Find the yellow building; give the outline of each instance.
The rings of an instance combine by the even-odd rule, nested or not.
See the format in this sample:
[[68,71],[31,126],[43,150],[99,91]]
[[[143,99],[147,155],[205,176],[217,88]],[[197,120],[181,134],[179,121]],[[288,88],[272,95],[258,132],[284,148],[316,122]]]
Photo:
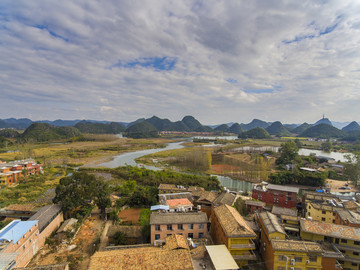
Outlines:
[[211,219],[211,234],[214,244],[224,244],[228,249],[233,257],[236,261],[240,267],[248,264],[248,261],[256,260],[256,256],[254,252],[255,248],[255,244],[253,240],[256,239],[256,235],[236,209],[226,204],[216,207],[215,206]]
[[260,231],[260,247],[259,245],[260,253],[265,262],[273,254],[270,248],[270,243],[272,239],[285,240],[287,236],[283,228],[279,223],[277,217],[273,214],[264,210],[263,212],[256,214],[256,218]]
[[268,270],[272,270],[299,269],[305,269],[309,270],[322,269],[322,262],[323,250],[319,243],[302,241],[283,240],[271,240],[270,250],[269,255],[265,260],[266,264]]
[[343,208],[339,206],[334,206],[327,203],[323,203],[307,202],[306,205],[306,212],[305,217],[307,218],[311,217],[313,219],[312,220],[325,222],[328,223],[335,223],[336,211],[338,209]]
[[360,229],[353,227],[328,223],[316,221],[302,219],[300,222],[301,233],[300,234],[301,238],[305,240],[318,241],[323,241],[331,243],[343,254],[344,258],[339,260],[340,264],[344,267],[344,269],[358,270],[360,266]]

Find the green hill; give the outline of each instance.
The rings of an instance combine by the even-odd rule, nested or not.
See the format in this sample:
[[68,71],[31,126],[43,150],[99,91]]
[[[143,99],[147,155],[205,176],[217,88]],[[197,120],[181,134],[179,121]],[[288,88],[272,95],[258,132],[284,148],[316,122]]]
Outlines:
[[19,136],[19,132],[15,131],[17,130],[11,129],[3,129],[1,130],[0,131],[0,135],[1,137],[10,138],[15,138]]
[[241,138],[247,138],[260,139],[271,138],[270,134],[263,128],[259,127],[253,129],[240,133],[238,137]]
[[343,128],[342,127],[342,131],[348,132],[351,131],[360,130],[360,125],[355,121],[352,122],[348,125]]
[[68,139],[79,135],[82,133],[74,127],[56,127],[46,123],[32,123],[19,137],[20,141],[31,141],[40,142],[51,141],[55,140]]
[[360,130],[351,130],[353,131],[349,131],[346,136],[342,138],[342,140],[347,141],[355,141],[360,140]]
[[224,132],[229,132],[229,126],[225,124],[223,124],[219,126],[214,129],[215,131]]
[[188,127],[190,131],[202,131],[203,127],[199,121],[197,120],[192,116],[185,116],[182,120],[183,123]]
[[267,126],[266,130],[270,135],[281,136],[288,136],[292,134],[283,126],[281,122],[277,121],[273,123],[268,127]]
[[229,129],[229,131],[230,133],[239,134],[244,131],[241,126],[240,124],[236,123],[234,123]]
[[306,137],[323,138],[341,138],[346,136],[346,133],[334,127],[327,124],[318,124],[307,129],[298,136],[302,137]]
[[302,133],[307,129],[311,127],[312,127],[312,125],[305,122],[306,123],[304,123],[292,130],[293,133],[300,134]]
[[145,121],[143,121],[132,125],[126,129],[125,134],[127,137],[136,138],[145,138],[158,137],[158,130],[151,124]]
[[268,127],[269,125],[270,124],[266,122],[258,119],[253,119],[250,123],[246,124],[241,124],[241,127],[245,130],[249,130],[259,127],[264,128],[264,129]]
[[100,123],[96,123],[84,121],[81,121],[74,126],[83,133],[98,134],[117,134],[121,132],[125,131],[125,127],[121,124],[120,123],[112,122],[108,124]]

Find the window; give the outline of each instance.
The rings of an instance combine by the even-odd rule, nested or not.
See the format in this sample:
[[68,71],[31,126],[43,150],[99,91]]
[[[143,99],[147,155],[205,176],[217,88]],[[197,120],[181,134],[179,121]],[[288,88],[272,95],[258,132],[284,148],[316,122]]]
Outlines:
[[155,234],[155,240],[159,240],[160,238],[160,234]]
[[335,212],[334,211],[333,216],[335,216]]
[[195,224],[188,224],[188,229],[192,229],[191,230],[193,229],[193,225]]
[[316,262],[317,260],[317,256],[309,256],[309,261],[312,262]]
[[171,234],[167,234],[167,237],[173,235]]
[[204,237],[204,233],[199,233],[199,238],[203,238]]
[[360,245],[360,241],[354,241],[354,245]]
[[199,224],[199,229],[204,229],[204,224]]
[[174,230],[172,228],[172,224],[168,224],[167,226],[167,230]]
[[320,219],[323,221],[325,221],[325,218]]
[[341,243],[347,243],[347,240],[345,239],[341,239]]
[[278,257],[278,261],[287,261],[287,260],[286,256],[280,255]]
[[302,262],[302,257],[298,257],[296,256],[294,257],[295,261],[296,262]]
[[178,230],[183,230],[183,224],[178,224]]
[[357,266],[357,264],[355,263],[350,264],[353,266]]
[[359,256],[359,252],[353,252],[353,255]]
[[188,238],[193,238],[193,233],[188,233]]
[[155,231],[160,231],[161,229],[160,230],[160,225],[155,225]]
[[326,212],[324,211],[322,211],[322,214],[326,214]]

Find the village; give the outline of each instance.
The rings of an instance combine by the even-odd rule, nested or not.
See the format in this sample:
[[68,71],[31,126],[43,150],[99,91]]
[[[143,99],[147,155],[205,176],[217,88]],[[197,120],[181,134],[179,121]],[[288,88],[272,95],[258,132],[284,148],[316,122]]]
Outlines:
[[[351,184],[347,184],[343,181],[330,180],[323,189],[309,189],[304,187],[270,184],[266,182],[254,184],[252,192],[245,194],[228,190],[207,190],[199,186],[188,186],[173,184],[160,184],[158,188],[157,203],[148,208],[139,208],[122,205],[119,211],[114,214],[114,208],[121,198],[116,194],[110,194],[111,206],[106,208],[104,217],[96,206],[85,218],[77,219],[73,217],[66,220],[60,204],[52,204],[51,195],[44,207],[36,207],[31,204],[11,204],[0,210],[0,218],[9,222],[0,232],[1,249],[0,254],[0,269],[254,269],[283,270],[316,269],[359,269],[360,261],[360,196],[356,195],[350,200],[345,200],[329,191],[340,191],[343,186],[352,191],[356,191]],[[20,171],[26,176],[27,167],[32,174],[42,174],[42,166],[31,160],[2,164],[2,176],[8,176],[10,172]]]

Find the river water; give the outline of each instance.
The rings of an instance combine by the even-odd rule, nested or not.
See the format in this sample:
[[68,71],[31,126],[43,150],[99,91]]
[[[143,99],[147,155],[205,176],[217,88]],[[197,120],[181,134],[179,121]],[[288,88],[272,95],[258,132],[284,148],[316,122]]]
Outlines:
[[[143,156],[163,151],[169,150],[180,149],[186,147],[181,144],[186,141],[176,142],[168,143],[165,148],[149,149],[126,153],[114,156],[113,160],[97,165],[99,167],[116,168],[116,167],[129,165],[132,166],[145,167],[146,169],[157,170],[161,170],[161,168],[141,164],[137,164],[135,160]],[[250,182],[241,180],[236,180],[226,176],[212,175],[217,177],[221,185],[222,186],[235,191],[251,191],[254,184]],[[316,156],[324,156],[334,158],[335,160],[346,161],[344,156],[349,153],[325,152],[317,150],[305,149],[300,149],[299,152],[300,155],[309,155],[314,152]],[[247,146],[238,148],[236,148],[240,151],[270,151],[277,152],[279,149],[279,147],[266,146],[260,147],[256,147]],[[192,140],[191,138],[186,140]],[[230,140],[233,138],[229,138]]]

